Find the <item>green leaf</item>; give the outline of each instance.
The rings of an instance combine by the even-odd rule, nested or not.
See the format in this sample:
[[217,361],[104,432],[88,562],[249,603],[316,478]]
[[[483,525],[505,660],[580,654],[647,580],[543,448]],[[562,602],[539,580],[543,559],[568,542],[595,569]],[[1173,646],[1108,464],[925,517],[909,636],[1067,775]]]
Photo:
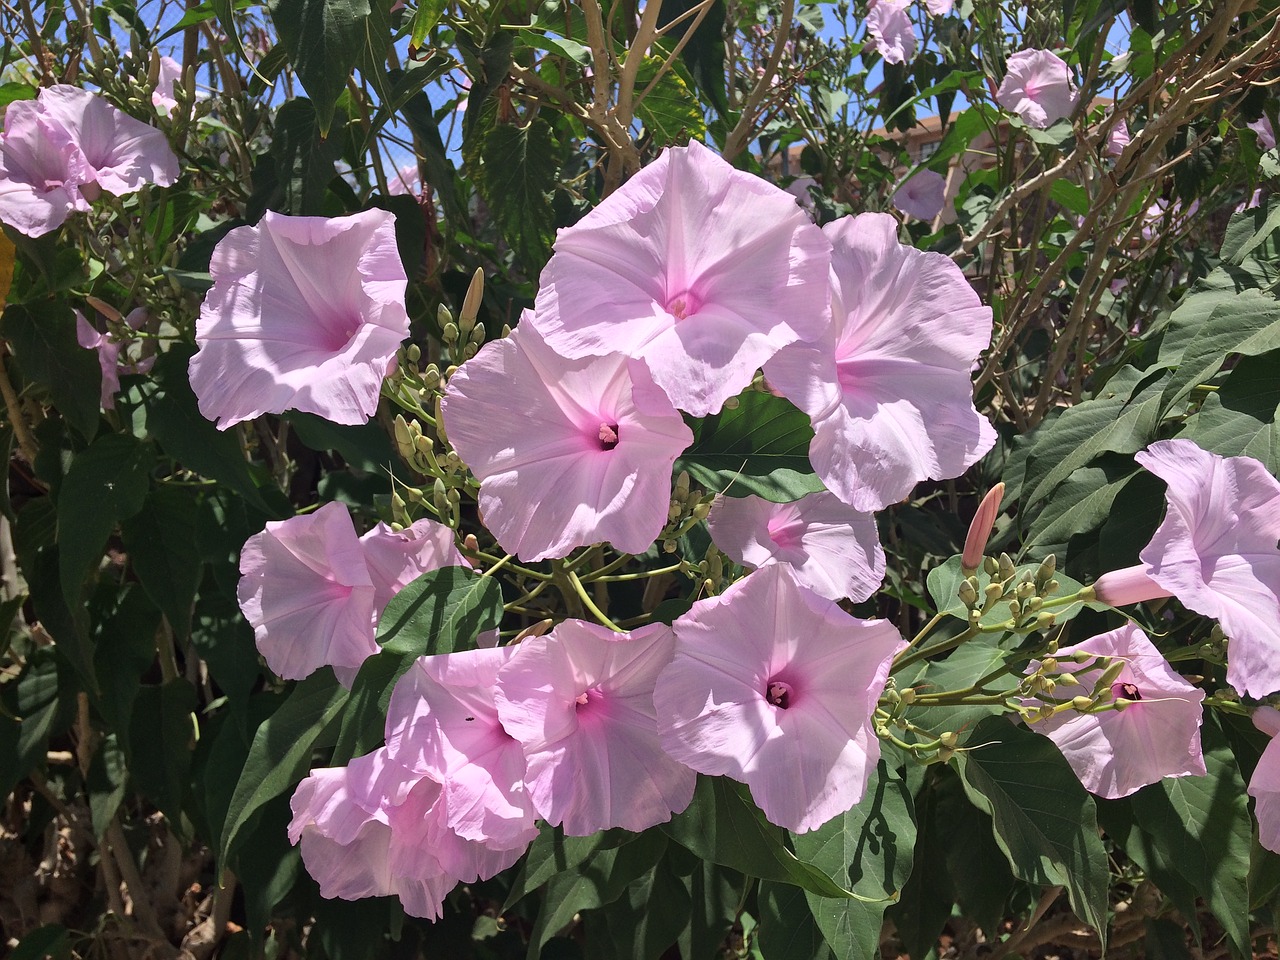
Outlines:
[[427,572],[402,589],[387,605],[378,624],[377,639],[383,652],[364,661],[352,686],[335,749],[334,763],[342,763],[375,747],[382,741],[387,707],[396,681],[404,674],[418,657],[474,648],[476,635],[499,624],[503,612],[501,586],[492,578],[482,577],[467,569],[455,566]]
[[887,915],[894,924],[908,955],[913,958],[925,958],[938,947],[938,939],[951,915],[955,898],[955,890],[949,871],[938,868],[945,860],[944,838],[955,826],[939,817],[938,791],[926,787],[919,792],[915,805],[918,823],[918,829],[910,875],[898,902],[888,908]]
[[235,789],[222,830],[218,858],[220,870],[236,850],[241,832],[251,818],[264,804],[295,786],[309,769],[312,750],[331,723],[340,716],[348,698],[348,692],[340,686],[331,670],[324,668],[298,683],[278,710],[258,727]]
[[86,785],[89,796],[91,819],[95,837],[102,837],[125,796],[128,774],[125,755],[118,742],[116,734],[112,733],[106,736],[91,758]]
[[338,425],[316,415],[292,411],[284,416],[300,440],[310,449],[318,451],[335,451],[353,468],[385,477],[400,460],[393,450],[387,432],[376,422],[359,425]]
[[813,914],[805,891],[789,884],[764,881],[759,884],[759,945],[764,956],[771,960],[834,960],[835,955],[827,944]]
[[554,216],[549,194],[555,189],[559,170],[558,147],[551,126],[540,118],[522,126],[500,123],[485,133],[480,149],[481,166],[477,178],[477,185],[500,231],[525,268],[533,272],[540,270],[549,257],[553,238]]
[[1246,289],[1213,311],[1186,347],[1175,373],[1164,389],[1162,400],[1163,409],[1167,410],[1190,393],[1194,387],[1207,382],[1218,372],[1230,354],[1256,355],[1280,348],[1280,301],[1265,293]]
[[185,640],[191,633],[192,606],[203,574],[202,556],[196,538],[199,509],[194,496],[187,489],[171,486],[159,486],[149,494],[142,509],[132,518],[122,522],[122,539],[133,569],[147,594],[166,616],[178,637]]
[[1238,219],[1251,220],[1253,229],[1247,238],[1233,241],[1229,250],[1227,241],[1224,240],[1222,256],[1237,265],[1242,264],[1247,257],[1271,238],[1280,228],[1280,202],[1273,197],[1268,199],[1267,204],[1249,211],[1245,211],[1232,218],[1234,222]]
[[[636,107],[636,113],[657,145],[662,146],[675,143],[684,143],[691,139],[701,139],[707,130],[701,106],[694,93],[676,71],[668,70]],[[639,70],[636,88],[638,92],[647,89],[665,58],[653,56],[645,59]]]
[[783,398],[749,390],[740,396],[737,407],[691,422],[695,442],[676,461],[676,470],[686,470],[706,491],[741,497],[754,494],[774,502],[789,502],[824,489],[807,458],[813,434],[808,417]]
[[767,822],[746,793],[745,787],[723,777],[711,778],[699,775],[693,800],[686,810],[660,827],[668,836],[701,858],[759,878],[793,884],[825,897],[840,898],[859,898],[859,894],[845,888],[821,869],[800,859],[786,846],[784,830]]
[[439,21],[446,5],[445,0],[420,0],[411,28],[409,49],[411,54],[421,47],[427,35]]
[[[276,113],[274,135],[270,147],[269,160],[274,162],[275,180],[266,182],[261,193],[257,182],[258,174],[255,167],[255,189],[247,216],[252,218],[268,207],[302,215],[318,215],[325,212],[326,190],[336,174],[335,162],[341,157],[343,141],[340,130],[335,130],[330,134],[323,132],[316,106],[307,98],[297,98],[284,102]],[[258,163],[268,162],[268,157]],[[345,114],[340,119],[345,123]]]
[[675,844],[666,844],[663,856],[653,868],[628,884],[618,899],[616,907],[599,910],[587,916],[586,927],[590,940],[596,939],[596,929],[603,929],[612,948],[612,955],[619,960],[651,960],[664,956],[690,921],[692,904],[687,876],[677,872],[677,866],[696,859]]
[[558,874],[573,870],[602,850],[616,847],[630,840],[633,835],[621,830],[607,830],[585,837],[565,836],[561,827],[554,827],[542,822],[539,834],[528,848],[520,871],[507,896],[504,911],[509,909],[530,893],[542,886]]
[[108,539],[118,522],[129,518],[142,509],[150,484],[150,474],[155,464],[155,455],[151,446],[128,434],[106,434],[96,440],[73,460],[60,489],[57,506],[60,577],[64,595],[74,604],[86,575],[99,563]]
[[[920,693],[937,693],[970,688],[985,677],[1000,670],[1011,655],[986,637],[976,637],[963,644],[942,660],[924,662],[905,669],[897,679],[898,687],[912,686]],[[932,706],[911,712],[909,718],[913,724],[935,736],[950,731],[967,735],[983,718],[1003,712],[1001,705]],[[1005,674],[985,683],[983,689],[989,692],[1013,691],[1018,678]]]
[[1051,553],[1061,557],[1075,557],[1078,545],[1091,533],[1101,528],[1112,516],[1114,502],[1139,471],[1130,459],[1104,455],[1096,466],[1082,467],[1070,475],[1045,502],[1028,529],[1024,541],[1025,555],[1039,560]]
[[995,838],[1017,878],[1041,886],[1064,885],[1076,915],[1097,931],[1106,948],[1109,871],[1106,853],[1098,834],[1095,804],[1051,740],[1013,724],[1001,716],[983,720],[955,759],[969,800],[992,817]]
[[1277,412],[1280,407],[1280,383],[1274,374],[1280,354],[1272,353],[1257,357],[1243,357],[1218,390],[1208,395],[1197,413],[1187,420],[1179,436],[1191,439],[1204,449],[1225,456],[1248,456],[1259,460],[1274,474],[1280,471],[1280,429],[1277,425]]
[[186,790],[195,738],[194,711],[199,707],[196,691],[186,679],[179,677],[160,685],[144,685],[139,689],[129,721],[127,751],[129,771],[135,787],[164,813],[174,830],[181,830],[183,801]]
[[13,346],[17,362],[25,378],[46,387],[54,404],[66,420],[86,439],[93,437],[98,428],[101,384],[101,371],[95,351],[82,348],[77,341],[75,316],[69,306],[60,301],[42,301],[28,304],[10,304],[5,308],[0,329]]
[[[725,0],[713,0],[701,22],[694,30],[695,18],[686,18],[666,33],[664,37],[674,43],[678,42],[693,28],[693,32],[682,52],[682,60],[698,91],[723,118],[729,114],[728,93],[726,83],[724,34],[726,15]],[[659,27],[664,27],[697,6],[697,0],[664,0],[659,19]]]
[[878,956],[883,914],[887,907],[897,899],[911,872],[916,832],[910,793],[902,779],[881,760],[867,787],[866,795],[856,806],[813,831],[792,837],[797,854],[867,899],[863,900],[829,899],[807,892],[808,905],[827,944],[841,958],[873,958]]
[[24,936],[10,955],[10,960],[64,960],[71,957],[70,935],[67,929],[59,924],[49,924],[38,928]]
[[344,90],[366,42],[365,23],[371,13],[369,0],[269,0],[268,5],[274,23],[302,85],[314,104],[316,120],[321,137],[328,137],[337,100]]
[[1253,830],[1245,785],[1230,747],[1214,723],[1208,721],[1201,730],[1207,775],[1164,779],[1137,792],[1131,801],[1147,863],[1161,872],[1176,872],[1195,890],[1221,924],[1239,957],[1251,956],[1249,916],[1250,902],[1248,883]]

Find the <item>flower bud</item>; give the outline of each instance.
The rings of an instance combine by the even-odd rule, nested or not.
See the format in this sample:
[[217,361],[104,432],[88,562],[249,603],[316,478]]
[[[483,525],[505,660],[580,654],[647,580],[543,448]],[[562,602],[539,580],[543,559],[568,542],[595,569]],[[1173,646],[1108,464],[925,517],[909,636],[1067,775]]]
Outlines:
[[1052,673],[1057,669],[1058,663],[1057,658],[1050,656],[1046,656],[1041,662],[1041,669],[1047,673]]
[[699,520],[705,520],[709,514],[710,508],[710,503],[704,501],[695,505],[692,511],[692,516]]
[[1001,553],[998,559],[998,569],[999,579],[1003,581],[1007,581],[1013,578],[1016,573],[1016,569],[1011,559],[1007,553]]
[[674,554],[678,548],[678,542],[674,539],[667,539],[663,541],[662,548],[665,554]]
[[1037,584],[1044,583],[1052,579],[1056,568],[1056,558],[1054,554],[1048,554],[1035,573],[1035,581]]
[[1147,575],[1145,566],[1139,565],[1105,573],[1093,585],[1093,590],[1097,600],[1114,607],[1127,605],[1153,599],[1168,597],[1172,595]]
[[978,596],[972,579],[965,579],[959,585],[957,591],[957,595],[960,601],[967,607],[971,608],[976,605]]
[[1022,615],[1022,608],[1020,602],[1015,599],[1009,601],[1008,605],[1011,618],[1016,621],[1020,619]]
[[983,570],[991,577],[995,577],[999,571],[999,565],[995,558],[989,557],[983,557]]
[[459,323],[464,328],[472,328],[476,321],[483,296],[484,282],[483,268],[477,267],[470,281],[459,316]]
[[441,337],[444,343],[452,345],[457,342],[460,336],[460,331],[457,324],[453,322],[449,322],[444,325]]
[[993,603],[997,601],[1003,596],[1004,592],[1003,586],[998,582],[994,582],[988,584],[984,591],[984,597],[987,604]]
[[966,574],[970,574],[977,570],[983,559],[983,554],[998,514],[1005,487],[1004,483],[998,483],[988,491],[979,505],[968,531],[962,554],[961,567]]
[[1072,707],[1078,711],[1086,711],[1094,704],[1090,697],[1082,696],[1075,696],[1072,701]]

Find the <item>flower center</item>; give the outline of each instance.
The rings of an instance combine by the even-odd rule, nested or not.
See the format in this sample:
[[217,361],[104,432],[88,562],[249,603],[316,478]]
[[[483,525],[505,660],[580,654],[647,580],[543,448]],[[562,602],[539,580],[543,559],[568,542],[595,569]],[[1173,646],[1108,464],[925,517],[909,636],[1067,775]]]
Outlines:
[[605,451],[614,449],[619,442],[618,429],[618,423],[610,423],[602,421],[599,426],[598,437],[600,449]]
[[1139,689],[1135,684],[1127,682],[1119,682],[1112,685],[1112,694],[1114,699],[1122,699],[1130,701],[1141,701],[1143,698]]
[[582,692],[575,698],[576,708],[579,711],[588,706],[595,701],[599,699],[600,695],[598,689],[592,688]]
[[678,321],[686,318],[698,312],[700,304],[697,298],[689,291],[684,291],[670,298],[666,305],[666,311]]
[[771,680],[768,684],[766,690],[766,701],[774,706],[784,710],[788,708],[793,689],[788,683],[778,680]]

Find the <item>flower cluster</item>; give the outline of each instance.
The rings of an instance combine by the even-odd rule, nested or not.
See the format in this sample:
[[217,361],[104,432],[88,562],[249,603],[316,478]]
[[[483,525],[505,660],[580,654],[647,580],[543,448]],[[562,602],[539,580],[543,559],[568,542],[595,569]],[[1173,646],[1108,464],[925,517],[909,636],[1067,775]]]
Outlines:
[[0,140],[0,221],[29,236],[38,237],[58,228],[73,211],[86,211],[102,191],[118,196],[134,193],[147,184],[172,185],[179,176],[179,163],[162,132],[121,112],[101,97],[73,86],[61,84],[42,88],[35,100],[17,100],[6,107]]

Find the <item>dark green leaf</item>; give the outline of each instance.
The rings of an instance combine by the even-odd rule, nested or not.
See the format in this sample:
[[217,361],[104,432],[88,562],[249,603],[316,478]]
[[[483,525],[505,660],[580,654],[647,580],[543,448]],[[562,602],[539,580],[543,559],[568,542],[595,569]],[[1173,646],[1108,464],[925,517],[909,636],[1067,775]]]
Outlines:
[[737,406],[693,422],[694,442],[676,462],[676,470],[686,470],[706,491],[740,497],[754,494],[775,502],[788,502],[824,488],[808,460],[808,450],[813,434],[808,417],[784,399],[755,391],[747,391],[739,397]]
[[1280,383],[1275,374],[1280,354],[1272,353],[1263,356],[1242,358],[1218,390],[1208,395],[1197,413],[1188,419],[1180,436],[1192,439],[1203,449],[1225,456],[1249,456],[1261,461],[1273,474],[1280,471],[1280,428],[1277,424],[1277,411],[1280,406]]
[[366,42],[365,23],[371,12],[369,0],[270,0],[268,6],[282,43],[288,52],[302,85],[315,105],[316,122],[321,137],[328,137],[337,99],[344,90]]
[[75,317],[70,307],[58,300],[27,304],[11,304],[3,311],[3,333],[12,345],[24,377],[47,388],[54,404],[66,420],[86,439],[93,437],[98,428],[101,381],[101,371],[96,352],[81,347],[77,341]]
[[[724,0],[714,0],[682,51],[682,59],[698,90],[722,117],[728,114],[729,106],[726,84],[724,35],[726,11]],[[661,10],[659,26],[668,24],[692,9],[696,4],[695,0],[665,0]],[[686,18],[665,35],[671,42],[678,42],[697,22],[695,18]]]
[[910,794],[903,780],[881,760],[862,800],[850,810],[813,831],[793,836],[796,854],[867,899],[828,899],[807,892],[808,905],[827,944],[840,958],[878,958],[883,911],[897,899],[911,872],[916,833]]
[[143,588],[166,616],[178,637],[184,639],[190,634],[193,602],[203,573],[202,557],[196,538],[198,508],[195,498],[189,490],[171,486],[159,486],[149,494],[142,510],[122,524],[122,538],[132,566]]
[[340,715],[348,697],[348,692],[339,685],[331,670],[323,669],[297,684],[284,704],[258,728],[231,801],[221,835],[218,860],[223,866],[237,847],[242,829],[254,814],[267,802],[295,786],[309,769],[312,749],[332,721]]
[[[668,70],[636,107],[636,113],[657,145],[662,146],[686,142],[690,139],[701,139],[705,133],[706,127],[700,103],[694,93],[676,71]],[[649,57],[642,63],[637,80],[637,91],[644,91],[657,74],[657,70],[664,61],[662,57]]]
[[938,867],[945,861],[943,838],[953,826],[940,818],[937,791],[926,788],[918,793],[915,807],[917,812],[918,828],[911,872],[898,902],[888,908],[887,915],[893,922],[909,957],[924,958],[937,949],[939,936],[952,912],[955,896],[955,891],[949,872]]
[[975,805],[992,816],[995,838],[1018,878],[1040,886],[1062,885],[1067,889],[1074,912],[1106,941],[1109,871],[1106,853],[1099,838],[1094,802],[1051,740],[1013,724],[1001,716],[982,720],[956,760],[966,792]]
[[553,235],[554,219],[550,196],[556,185],[559,168],[559,151],[551,126],[540,118],[521,126],[499,123],[486,133],[480,147],[481,167],[477,180],[477,185],[505,239],[530,273],[539,271],[549,257]]
[[129,771],[136,788],[165,814],[174,829],[180,829],[184,796],[186,792],[195,733],[193,713],[198,707],[196,691],[185,678],[176,678],[159,686],[145,685],[140,688],[130,717],[127,745]]
[[798,858],[786,845],[782,829],[766,822],[741,785],[722,777],[714,778],[699,776],[693,800],[689,807],[660,828],[672,839],[701,858],[759,878],[793,884],[825,897],[839,898],[857,896],[819,868]]
[[149,488],[151,471],[155,464],[155,455],[151,446],[128,434],[106,434],[96,440],[73,460],[60,489],[57,505],[60,577],[64,595],[72,602],[79,597],[81,584],[101,559],[103,549],[116,524],[141,510]]
[[827,944],[812,913],[805,890],[788,884],[765,881],[760,883],[758,898],[760,906],[759,941],[761,951],[768,960],[833,960],[835,955]]
[[509,909],[526,896],[546,883],[557,874],[574,870],[601,850],[618,846],[629,840],[631,835],[621,830],[602,831],[587,837],[565,837],[561,828],[548,826],[545,822],[540,824],[540,833],[534,840],[526,853],[521,870],[508,894],[505,909]]
[[116,734],[112,733],[105,737],[91,759],[86,785],[89,796],[91,818],[95,837],[102,837],[124,798],[128,776],[125,756],[118,743]]
[[58,924],[49,924],[38,928],[25,936],[9,956],[11,960],[64,960],[71,957],[70,937],[66,928]]
[[[660,960],[689,923],[692,906],[688,878],[676,873],[675,862],[684,858],[693,859],[682,848],[669,844],[664,851],[666,855],[649,871],[626,886],[615,907],[602,909],[588,915],[586,925],[589,941],[594,939],[597,928],[603,927],[610,942],[613,956],[622,960]],[[676,851],[677,857],[670,856],[672,848]]]
[[1268,294],[1253,290],[1245,290],[1216,308],[1187,345],[1176,370],[1163,392],[1162,405],[1165,410],[1189,394],[1196,385],[1206,383],[1219,371],[1230,354],[1256,355],[1280,348],[1280,302]]

